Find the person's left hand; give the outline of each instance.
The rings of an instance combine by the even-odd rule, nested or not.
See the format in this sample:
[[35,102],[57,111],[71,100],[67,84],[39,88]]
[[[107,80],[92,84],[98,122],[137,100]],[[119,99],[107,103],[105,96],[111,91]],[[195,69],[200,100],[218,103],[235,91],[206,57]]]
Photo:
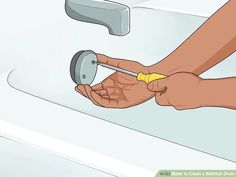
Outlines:
[[176,108],[178,110],[191,109],[198,108],[202,106],[201,103],[203,99],[204,95],[204,91],[201,87],[201,82],[204,80],[202,79],[196,75],[189,73],[176,73],[164,79],[154,81],[149,84],[148,87],[149,90],[156,93],[156,103],[162,106],[172,106]]
[[[115,73],[106,78],[105,80],[98,84],[94,86],[84,85],[79,85],[74,89],[78,92],[89,99],[98,106],[109,108],[126,108],[141,104],[155,96],[155,93],[148,90],[147,85],[143,82],[139,82],[135,77],[124,74],[119,72],[115,72]],[[98,61],[101,63],[108,64],[112,66],[117,67],[128,70],[135,73],[144,72],[142,73],[148,74],[150,69],[137,62],[128,60],[115,59],[101,54],[97,54]]]

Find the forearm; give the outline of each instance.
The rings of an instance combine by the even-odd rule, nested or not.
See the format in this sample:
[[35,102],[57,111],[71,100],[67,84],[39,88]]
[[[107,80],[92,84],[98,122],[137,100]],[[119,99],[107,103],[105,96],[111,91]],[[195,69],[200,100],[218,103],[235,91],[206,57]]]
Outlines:
[[236,25],[235,21],[236,11],[236,0],[231,0],[226,4],[208,20],[195,32],[179,47],[172,53],[167,57],[160,62],[150,67],[150,72],[158,72],[163,74],[170,75],[177,72],[190,72],[194,73],[198,75],[202,73],[215,65],[223,60],[228,56],[232,54],[236,49]]
[[204,107],[221,107],[233,109],[236,109],[236,77],[233,78],[217,79],[208,80],[210,79],[208,79],[202,80],[200,84],[199,97],[200,105]]

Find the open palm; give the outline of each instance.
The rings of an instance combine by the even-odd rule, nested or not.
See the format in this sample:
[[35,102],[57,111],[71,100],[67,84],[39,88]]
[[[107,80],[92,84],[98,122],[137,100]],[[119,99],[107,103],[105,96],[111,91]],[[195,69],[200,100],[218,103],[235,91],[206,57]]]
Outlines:
[[[115,73],[106,78],[105,80],[98,84],[92,87],[88,85],[78,85],[75,89],[81,94],[85,96],[91,100],[95,104],[99,106],[110,108],[126,108],[137,105],[143,103],[151,98],[155,96],[155,94],[147,89],[147,85],[143,82],[138,82],[136,78],[119,72],[115,72]],[[135,73],[143,72],[144,73],[149,73],[148,68],[144,66],[137,62],[126,60],[117,59],[111,58],[105,55],[97,54],[98,62],[102,63],[117,67],[131,71]]]

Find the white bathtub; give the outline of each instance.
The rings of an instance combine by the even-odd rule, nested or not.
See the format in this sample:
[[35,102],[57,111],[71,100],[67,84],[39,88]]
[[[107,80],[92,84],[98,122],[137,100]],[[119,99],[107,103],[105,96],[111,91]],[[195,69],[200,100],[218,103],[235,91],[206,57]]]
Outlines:
[[[74,177],[82,176],[85,177],[93,177],[91,176],[100,177],[113,177],[113,175],[100,171],[91,168],[65,159],[63,159],[57,156],[47,152],[43,152],[36,148],[19,143],[0,137],[0,149],[1,163],[0,170],[0,176],[5,177],[33,177],[31,176],[38,177],[53,177],[51,176],[63,177],[67,176]],[[14,166],[14,171],[13,169]]]
[[[2,127],[0,133],[18,141],[36,145],[53,153],[57,153],[64,157],[119,176],[142,176],[142,173],[152,176],[160,169],[215,169],[220,168],[230,169],[236,166],[232,161],[236,161],[235,144],[232,140],[235,133],[236,113],[232,110],[209,108],[179,112],[171,108],[163,108],[156,105],[153,100],[139,106],[125,110],[115,110],[99,108],[78,94],[73,89],[74,85],[69,76],[69,66],[70,60],[74,53],[83,49],[89,49],[112,56],[136,60],[146,65],[153,64],[167,55],[172,51],[207,19],[203,17],[161,10],[137,8],[132,9],[132,20],[131,33],[124,37],[110,36],[105,27],[75,21],[66,16],[62,0],[33,2],[26,0],[20,2],[6,2],[7,7],[15,4],[11,12],[15,14],[14,19],[11,15],[4,28],[1,36],[0,55],[0,70],[1,76],[0,80],[1,110],[1,121],[11,128],[17,128],[19,134],[8,131]],[[235,55],[213,69],[204,74],[203,77],[222,77],[234,75]],[[66,149],[61,152],[57,152],[56,147],[46,146],[45,142],[34,142],[34,135],[56,142],[60,139],[63,146],[72,145],[76,148],[77,152],[82,151],[88,153],[87,158],[74,157]],[[110,71],[100,69],[96,82],[108,75]],[[111,162],[110,166],[105,163],[99,163],[95,160],[98,156]],[[32,136],[27,138],[22,135],[29,130]],[[128,171],[123,167],[127,165],[133,170]],[[22,14],[16,15],[21,9],[25,9]],[[115,167],[116,162],[121,166]]]

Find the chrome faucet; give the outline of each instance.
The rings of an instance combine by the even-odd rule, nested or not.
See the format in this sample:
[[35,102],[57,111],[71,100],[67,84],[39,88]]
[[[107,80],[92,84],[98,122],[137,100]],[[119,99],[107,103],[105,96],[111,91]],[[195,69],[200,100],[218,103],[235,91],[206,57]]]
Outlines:
[[106,26],[108,29],[110,34],[118,36],[123,36],[129,33],[130,29],[130,10],[128,6],[115,2],[113,2],[105,0],[66,0],[65,6],[65,10],[67,14],[67,15],[76,20],[86,22],[98,24]]

